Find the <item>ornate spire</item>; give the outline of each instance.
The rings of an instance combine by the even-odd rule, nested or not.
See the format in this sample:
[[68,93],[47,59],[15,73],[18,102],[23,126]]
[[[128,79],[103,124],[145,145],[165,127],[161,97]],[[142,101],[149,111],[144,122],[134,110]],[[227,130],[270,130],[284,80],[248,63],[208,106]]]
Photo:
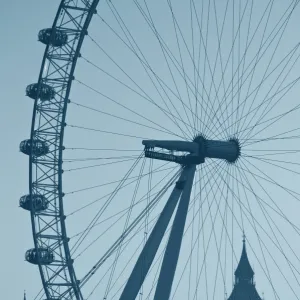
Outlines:
[[243,235],[243,247],[241,257],[237,268],[235,272],[236,281],[239,280],[253,281],[254,272],[251,266],[247,255],[246,246],[246,238],[244,233]]
[[242,300],[246,299],[253,300],[262,300],[258,294],[255,287],[253,280],[254,272],[249,262],[246,250],[246,237],[243,232],[243,247],[241,257],[239,263],[235,272],[235,284],[232,292],[228,300]]

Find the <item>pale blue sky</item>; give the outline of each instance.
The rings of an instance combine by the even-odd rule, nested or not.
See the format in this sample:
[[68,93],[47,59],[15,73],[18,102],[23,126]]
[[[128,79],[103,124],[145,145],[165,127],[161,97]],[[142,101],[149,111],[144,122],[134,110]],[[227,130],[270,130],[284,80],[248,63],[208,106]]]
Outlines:
[[52,21],[58,1],[51,2],[43,1],[6,1],[1,4],[0,14],[1,18],[1,66],[0,77],[1,81],[3,106],[1,110],[0,127],[1,141],[1,177],[2,181],[1,186],[4,197],[0,203],[1,227],[0,231],[2,238],[0,254],[3,259],[1,266],[0,277],[2,294],[1,298],[22,299],[23,290],[27,289],[31,298],[40,286],[37,269],[27,264],[24,260],[24,251],[32,246],[29,215],[17,206],[20,195],[28,193],[28,159],[21,154],[18,149],[20,140],[28,138],[29,134],[32,111],[32,100],[25,96],[25,89],[28,84],[36,81],[44,47],[37,40],[37,34],[40,28],[48,26]]
[[[193,115],[189,113],[190,119],[197,129],[177,129],[174,119],[177,110],[187,124],[186,112],[178,99],[179,94],[188,107],[190,101],[195,109],[194,90],[187,90],[185,82],[170,59],[167,65],[158,42],[132,1],[113,1],[152,69],[165,85],[165,94],[159,86],[160,94],[173,100],[172,117],[167,118],[162,111],[143,98],[146,94],[166,109],[144,68],[136,57],[105,25],[100,16],[127,41],[104,1],[97,7],[99,15],[95,15],[81,52],[83,57],[79,60],[70,97],[72,102],[68,110],[65,143],[66,148],[112,148],[132,150],[137,152],[106,152],[65,150],[64,185],[68,235],[72,236],[83,230],[95,213],[102,206],[101,202],[77,213],[71,214],[77,209],[112,191],[115,185],[71,193],[78,190],[121,179],[134,161],[74,171],[68,170],[95,164],[103,157],[112,156],[138,155],[142,149],[141,138],[172,139],[203,132],[210,138],[226,139],[235,134],[242,138],[247,137],[247,132],[236,133],[237,126],[233,126],[226,132],[213,137],[216,129],[201,108]],[[0,282],[1,297],[8,299],[22,299],[23,289],[27,290],[28,300],[34,299],[41,286],[37,267],[24,262],[24,252],[33,246],[29,214],[18,207],[19,198],[28,192],[28,158],[17,151],[20,141],[29,137],[32,113],[32,100],[24,95],[27,84],[36,82],[45,46],[37,41],[38,30],[51,26],[59,1],[7,1],[1,8],[1,68],[2,106],[0,119],[2,198],[0,204],[1,235],[2,239]],[[256,279],[259,293],[265,292],[266,300],[275,298],[270,284],[264,273],[264,254],[279,298],[298,299],[280,274],[281,269],[298,294],[300,289],[287,262],[268,238],[263,229],[272,234],[258,200],[264,200],[263,204],[284,234],[278,238],[282,247],[287,247],[283,236],[289,241],[295,251],[299,253],[299,235],[292,231],[288,224],[274,212],[275,202],[296,226],[300,226],[298,217],[299,205],[296,199],[300,193],[299,180],[299,152],[283,156],[280,152],[300,149],[299,138],[287,138],[298,135],[299,111],[294,111],[273,124],[271,119],[298,106],[300,87],[296,85],[283,100],[279,100],[285,89],[274,98],[278,103],[259,126],[271,125],[261,133],[257,126],[250,141],[240,140],[246,143],[244,155],[270,154],[276,149],[276,156],[267,156],[268,162],[258,161],[258,156],[251,158],[242,158],[238,168],[224,165],[221,169],[229,184],[244,204],[245,212],[240,213],[238,201],[233,208],[237,217],[232,230],[230,213],[223,201],[220,209],[229,220],[228,227],[237,259],[240,255],[242,229],[243,225],[249,240],[249,255],[256,272]],[[260,60],[255,73],[251,80],[251,88],[257,86],[267,70],[269,77],[259,91],[257,98],[252,98],[237,113],[232,107],[213,119],[226,123],[226,117],[233,112],[236,120],[248,110],[252,111],[244,123],[240,123],[242,129],[257,123],[264,110],[253,111],[259,104],[298,77],[299,63],[297,59],[299,52],[298,47],[288,61],[288,53],[299,42],[299,4],[282,35],[277,51],[272,54],[278,40],[272,42],[269,52]],[[190,57],[193,49],[197,57],[201,37],[193,14],[193,36],[189,15],[190,1],[174,0],[174,12],[188,46],[188,52],[178,32],[181,47],[179,52],[171,15],[166,1],[149,1],[149,7],[157,30],[180,64],[180,54],[188,77],[192,82],[196,76]],[[247,43],[247,23],[250,19],[250,6],[244,6],[247,1],[235,1],[235,30],[237,18],[245,12],[244,26],[239,37],[241,49],[235,46],[233,60],[231,54],[232,30],[232,0],[225,24],[222,43],[222,64],[230,56],[230,66],[224,74],[224,85],[230,87],[232,72]],[[78,278],[82,277],[98,258],[118,236],[124,225],[125,219],[75,261]],[[207,260],[209,296],[211,300],[218,253],[215,242],[221,240],[222,222],[219,218],[215,225],[217,235],[212,240]],[[211,83],[209,66],[203,64],[205,56],[202,51],[199,67],[203,80],[203,87],[199,84],[199,93],[214,103],[215,88]],[[212,66],[218,51],[216,19],[211,5],[207,50]],[[134,190],[132,186],[121,192],[106,213],[107,217],[129,206]],[[290,3],[276,0],[272,8],[265,36],[276,30],[276,23]],[[179,272],[183,269],[193,243],[199,223],[189,231],[181,252],[181,261],[178,267]],[[226,292],[230,293],[232,287],[231,274],[237,263],[228,253],[224,263],[225,249],[231,249],[228,245],[222,249],[223,265],[228,264],[225,274]],[[264,25],[260,25],[256,35],[248,48],[245,69],[260,48]],[[255,0],[253,6],[252,33],[269,1]],[[224,178],[217,177],[213,187],[208,186],[203,197],[212,189],[216,201],[222,200]],[[122,251],[118,272],[133,255],[138,239]],[[203,1],[205,10],[210,2],[216,4],[219,27],[222,21],[227,0]],[[257,229],[268,250],[262,253],[261,246],[251,225],[251,213],[247,215],[247,207],[253,209]],[[206,173],[212,168],[213,174],[217,174],[218,165],[207,160],[207,165],[197,174],[196,181],[204,174],[208,181],[214,176]],[[255,139],[264,139],[290,130],[296,130],[291,134],[284,134],[285,139],[249,145]],[[238,189],[239,183],[248,181],[242,174],[248,168],[259,176],[248,178],[253,190]],[[77,255],[104,230],[113,224],[107,223],[96,228]],[[91,291],[106,269],[106,265],[84,290],[86,297]],[[216,300],[224,296],[224,286],[218,269]],[[120,136],[73,127],[76,126],[137,136],[138,138]],[[106,285],[104,281],[89,299],[102,299]],[[98,70],[95,65],[106,71],[140,94],[133,92]],[[217,59],[214,80],[223,87],[221,80],[221,62]],[[294,59],[297,64],[287,76],[280,71],[285,62],[289,61],[286,73]],[[139,200],[147,191],[147,180],[141,182],[137,196]],[[234,96],[234,106],[247,97],[247,88],[243,87],[240,97]],[[157,175],[152,183],[164,183],[168,170]],[[287,250],[289,254],[288,259],[300,270],[299,259]],[[174,299],[183,299],[186,292],[181,283]],[[186,224],[193,220],[193,214],[197,216],[198,204],[192,207]],[[69,162],[71,159],[96,158],[90,162]],[[208,223],[204,239],[208,239],[212,225]],[[207,215],[211,222],[218,208],[215,204],[211,215]],[[284,158],[285,163],[279,168],[271,166]],[[272,180],[280,183],[286,190],[272,184]],[[286,84],[275,81],[279,74]],[[234,203],[234,196],[229,194],[228,203]],[[189,280],[186,274],[182,282],[187,286]],[[139,208],[132,212],[131,220],[137,215]],[[162,205],[151,214],[154,219]],[[138,175],[142,164],[131,175]],[[120,285],[125,281],[126,275],[121,275]],[[254,166],[259,166],[264,173],[260,173]],[[131,124],[128,120],[146,125]],[[147,160],[144,172],[150,167]],[[201,12],[201,5],[197,2],[196,6]],[[154,168],[162,165],[155,161]],[[213,130],[205,129],[201,122]],[[195,48],[190,47],[194,38]],[[203,22],[208,22],[204,13]],[[282,65],[276,66],[285,57]],[[173,131],[173,135],[162,131]],[[193,265],[197,255],[193,254]],[[191,266],[192,274],[197,270]],[[106,52],[100,51],[99,44]],[[174,78],[170,76],[170,66]]]

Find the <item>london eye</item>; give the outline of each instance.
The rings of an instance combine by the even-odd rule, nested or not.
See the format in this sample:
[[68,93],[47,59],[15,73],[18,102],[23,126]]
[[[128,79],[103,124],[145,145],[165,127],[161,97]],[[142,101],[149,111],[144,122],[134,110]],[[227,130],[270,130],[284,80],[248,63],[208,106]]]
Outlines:
[[262,299],[262,293],[269,299],[300,299],[300,261],[299,257],[300,233],[299,215],[300,207],[300,100],[300,74],[299,0],[201,0],[132,1],[98,0],[61,0],[52,24],[36,33],[39,41],[45,49],[36,82],[29,82],[25,94],[32,99],[33,111],[30,134],[20,144],[20,151],[29,157],[29,193],[20,197],[20,207],[29,213],[34,244],[25,252],[25,259],[39,270],[41,285],[34,299],[61,300],[103,299],[107,300],[238,299],[234,294],[241,284],[254,290],[251,300]]

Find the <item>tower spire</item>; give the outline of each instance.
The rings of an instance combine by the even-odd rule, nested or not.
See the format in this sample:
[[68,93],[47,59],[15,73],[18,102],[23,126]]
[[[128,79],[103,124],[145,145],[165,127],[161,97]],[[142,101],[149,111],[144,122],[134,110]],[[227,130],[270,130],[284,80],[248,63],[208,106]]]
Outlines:
[[24,290],[24,296],[23,300],[26,300],[26,290]]
[[246,248],[246,237],[244,231],[243,233],[243,247],[241,257],[239,263],[235,272],[236,281],[242,281],[240,280],[249,281],[253,281],[254,272],[250,264],[247,253]]
[[235,271],[235,282],[233,290],[228,300],[241,300],[245,299],[254,300],[262,300],[257,292],[253,281],[254,273],[249,261],[246,249],[246,236],[243,231],[243,245],[241,257],[237,267]]

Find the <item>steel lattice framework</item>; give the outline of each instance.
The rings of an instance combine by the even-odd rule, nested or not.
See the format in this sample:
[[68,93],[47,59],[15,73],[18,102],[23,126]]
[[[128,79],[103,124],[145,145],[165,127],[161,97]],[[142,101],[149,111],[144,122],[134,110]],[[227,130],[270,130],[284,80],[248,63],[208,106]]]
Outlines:
[[[36,195],[44,195],[49,202],[48,210],[40,212],[31,208],[31,217],[35,251],[47,247],[54,255],[54,262],[50,265],[44,264],[38,254],[36,263],[39,267],[40,274],[47,299],[68,299],[71,294],[74,299],[83,299],[79,287],[79,283],[75,274],[68,244],[63,206],[62,175],[63,138],[64,136],[65,120],[74,71],[78,57],[80,57],[80,50],[89,25],[99,0],[84,0],[80,1],[62,0],[52,27],[50,40],[54,38],[56,32],[64,32],[68,38],[67,42],[60,47],[47,43],[37,85],[37,93],[35,99],[30,140],[40,140],[46,142],[49,147],[48,153],[40,158],[35,155],[32,146],[30,153],[30,174],[29,178],[30,198]],[[42,101],[40,94],[44,84],[52,87],[56,95],[50,101]]]

